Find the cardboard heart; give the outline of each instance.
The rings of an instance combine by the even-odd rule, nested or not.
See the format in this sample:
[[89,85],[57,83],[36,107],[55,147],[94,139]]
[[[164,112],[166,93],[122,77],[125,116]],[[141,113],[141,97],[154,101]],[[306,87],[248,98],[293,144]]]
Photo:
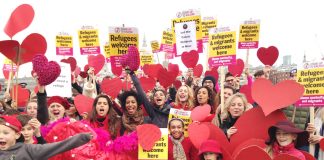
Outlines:
[[210,113],[211,109],[210,105],[206,104],[202,106],[198,106],[194,108],[191,112],[190,116],[192,120],[193,121],[197,121],[202,122]]
[[193,145],[198,149],[199,149],[203,141],[208,140],[210,136],[210,130],[208,126],[203,123],[190,123],[188,127],[188,131],[189,137]]
[[176,77],[175,75],[174,77],[174,73],[166,70],[166,69],[163,68],[159,70],[157,77],[158,79],[160,84],[165,88],[167,88],[175,81]]
[[61,62],[67,63],[70,64],[71,70],[71,72],[75,71],[75,70],[77,66],[77,62],[74,57],[70,57],[66,59],[62,59]]
[[205,72],[205,76],[213,76],[214,77],[216,82],[218,82],[219,75],[218,72],[218,67],[214,67],[210,70]]
[[271,46],[267,48],[262,47],[258,49],[257,54],[257,56],[261,62],[265,65],[269,65],[272,66],[276,61],[278,59],[279,53],[278,49],[274,46]]
[[243,149],[238,153],[236,157],[233,158],[236,160],[272,160],[269,155],[265,152],[263,148],[261,148],[258,146],[250,146],[248,147],[247,147]]
[[194,66],[193,73],[195,77],[200,77],[202,74],[203,70],[203,66],[200,64],[198,64],[195,68]]
[[89,114],[92,109],[93,103],[94,103],[94,99],[80,94],[78,95],[74,98],[74,103],[77,110],[79,114],[87,113]]
[[232,75],[236,77],[237,76],[239,76],[240,77],[243,71],[244,67],[244,63],[242,59],[237,59],[236,64],[230,65],[228,66],[228,70]]
[[127,54],[125,54],[121,56],[119,60],[120,60],[120,63],[124,69],[127,65],[127,56],[128,58]]
[[320,148],[323,152],[324,150],[324,139],[321,139],[320,142]]
[[14,40],[3,40],[5,41],[0,41],[0,52],[9,59],[14,62],[16,62],[13,60],[16,60],[17,51],[20,46],[19,42]]
[[173,83],[173,84],[177,90],[178,89],[181,87],[182,83],[180,80],[175,80]]
[[38,79],[40,85],[48,85],[55,81],[57,79],[61,72],[61,68],[60,68],[59,64],[54,61],[52,61],[48,62],[47,58],[45,56],[41,55],[36,55],[33,59],[32,63],[33,65],[33,70],[37,73]]
[[130,70],[134,71],[138,70],[138,69],[140,65],[140,59],[139,52],[136,46],[129,46],[128,49],[127,59],[126,63],[127,61],[127,66],[128,66]]
[[81,68],[77,66],[74,71],[74,76],[76,77],[80,74],[81,70]]
[[235,146],[231,146],[225,134],[224,135],[224,131],[215,125],[210,122],[204,122],[200,124],[205,125],[209,128],[209,130],[210,134],[209,139],[212,139],[218,141],[221,145],[223,149],[224,147],[224,150],[226,150],[230,153],[232,153],[232,151]]
[[136,128],[138,139],[139,144],[141,145],[144,150],[151,150],[154,146],[155,142],[156,142],[160,139],[162,135],[161,131],[156,125],[150,124],[143,124],[136,127]]
[[[9,79],[10,71],[4,70],[3,69],[3,74],[6,80],[8,80]],[[13,72],[12,74],[12,78],[15,76],[16,72]]]
[[316,160],[316,158],[309,153],[305,151],[299,150],[300,151],[303,153],[306,159],[307,160]]
[[121,79],[118,78],[110,79],[105,78],[102,82],[101,85],[102,92],[104,92],[106,94],[111,96],[112,97],[116,98],[121,90],[123,89],[123,85]]
[[286,80],[282,81],[275,85],[272,84],[271,81],[263,78],[259,78],[253,83],[252,88],[252,96],[255,101],[259,104],[263,111],[266,116],[268,115],[275,110],[283,108],[295,103],[298,100],[303,96],[304,92],[304,86],[300,84],[293,80]]
[[239,145],[240,146],[235,147],[235,149],[232,154],[232,157],[237,157],[237,156],[241,150],[250,146],[257,146],[261,148],[266,148],[265,140],[261,139],[256,139],[255,138],[247,140]]
[[19,65],[29,62],[31,62],[34,56],[40,54],[40,55],[44,55],[46,53],[47,47],[47,43],[45,38],[40,34],[36,33],[31,33],[33,34],[28,35],[23,41],[21,45],[22,51],[20,54],[20,59],[19,64],[17,60],[12,62],[15,62],[16,65],[21,64]]
[[[18,107],[25,107],[29,99],[30,94],[28,90],[28,89],[23,88],[19,85],[15,85],[11,88],[10,92],[10,96],[11,96],[13,100],[16,100],[16,97],[18,97],[17,103]],[[17,91],[18,89],[18,95],[16,96]]]
[[142,77],[139,79],[144,91],[147,92],[153,89],[155,85],[156,81],[152,78],[151,77],[145,78],[147,77]]
[[88,65],[89,67],[93,67],[94,69],[94,75],[96,75],[100,72],[103,67],[105,63],[105,58],[102,54],[99,54],[95,55],[89,55],[88,58]]
[[254,103],[254,101],[251,94],[251,86],[245,85],[243,86],[241,86],[240,89],[240,93],[243,93],[246,97],[249,103],[252,104]]
[[179,66],[176,64],[169,63],[168,66],[168,71],[171,71],[175,77],[176,76],[179,74]]
[[23,4],[19,6],[12,12],[10,17],[4,29],[4,32],[11,38],[17,33],[23,30],[29,26],[33,20],[34,16],[34,12],[33,7],[27,4]]
[[143,69],[144,73],[150,77],[155,78],[157,78],[159,70],[164,68],[163,67],[161,64],[152,64],[148,65],[150,64],[145,64],[143,67]]
[[300,160],[300,159],[294,156],[287,154],[281,154],[277,156],[272,160]]
[[181,56],[181,59],[184,65],[188,68],[194,68],[198,62],[199,58],[199,55],[197,51],[196,50],[192,50],[189,52],[183,52]]

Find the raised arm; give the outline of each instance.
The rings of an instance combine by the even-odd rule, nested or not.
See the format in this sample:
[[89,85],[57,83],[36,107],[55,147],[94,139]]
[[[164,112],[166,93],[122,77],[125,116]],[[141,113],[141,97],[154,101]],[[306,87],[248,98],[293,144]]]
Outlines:
[[47,95],[45,91],[45,86],[39,86],[39,90],[37,94],[37,106],[38,104],[37,111],[37,118],[42,125],[44,125],[48,122],[49,118],[49,115],[47,105],[47,98],[46,100]]

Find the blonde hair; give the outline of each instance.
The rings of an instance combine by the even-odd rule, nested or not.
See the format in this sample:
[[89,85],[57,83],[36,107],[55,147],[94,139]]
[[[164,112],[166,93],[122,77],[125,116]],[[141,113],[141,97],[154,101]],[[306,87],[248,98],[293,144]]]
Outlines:
[[244,112],[246,111],[248,104],[247,100],[244,94],[240,93],[236,93],[229,97],[227,99],[225,102],[224,106],[224,110],[221,114],[221,119],[222,121],[228,118],[229,118],[229,113],[228,111],[231,105],[235,98],[241,98],[243,102],[244,106]]
[[186,104],[190,110],[194,107],[194,98],[193,89],[187,85],[183,85],[180,87],[179,88],[176,94],[175,103],[176,105],[180,105],[181,103],[179,97],[178,99],[179,95],[179,89],[182,87],[186,87],[188,91],[188,99],[186,103]]

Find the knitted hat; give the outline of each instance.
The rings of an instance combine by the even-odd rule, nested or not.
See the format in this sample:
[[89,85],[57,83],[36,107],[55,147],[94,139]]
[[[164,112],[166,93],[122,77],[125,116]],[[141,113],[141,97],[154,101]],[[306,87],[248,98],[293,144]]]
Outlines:
[[48,107],[53,103],[57,103],[61,104],[67,111],[70,107],[70,106],[69,102],[65,99],[59,96],[55,96],[51,97],[48,101]]
[[219,143],[217,141],[213,140],[207,140],[205,141],[201,144],[201,145],[199,149],[199,151],[198,155],[201,156],[201,154],[205,153],[206,152],[212,152],[218,154],[222,154],[221,147]]
[[207,76],[205,76],[202,82],[202,86],[206,80],[211,80],[213,82],[214,88],[216,85],[216,81],[214,77],[209,75]]
[[17,132],[20,132],[22,128],[22,125],[21,124],[15,116],[9,116],[3,115],[5,116],[0,116],[0,118],[1,118],[5,121],[4,124],[1,124],[11,128]]

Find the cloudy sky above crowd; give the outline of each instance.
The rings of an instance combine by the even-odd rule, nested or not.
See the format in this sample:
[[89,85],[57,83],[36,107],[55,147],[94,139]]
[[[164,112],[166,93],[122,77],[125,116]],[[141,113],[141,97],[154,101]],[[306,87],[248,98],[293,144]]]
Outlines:
[[[48,43],[48,47],[46,55],[49,59],[58,61],[64,57],[55,56],[55,37],[58,33],[63,31],[69,33],[74,36],[74,55],[78,60],[81,67],[85,66],[86,56],[80,56],[78,46],[77,31],[84,25],[92,25],[99,29],[100,38],[100,42],[103,46],[108,40],[108,26],[120,26],[124,23],[126,27],[137,27],[140,35],[140,46],[142,46],[143,34],[148,42],[155,40],[161,41],[162,34],[163,30],[171,27],[171,19],[175,18],[177,12],[189,9],[200,9],[202,17],[207,16],[216,16],[218,22],[218,26],[229,26],[238,32],[239,25],[245,20],[251,19],[260,19],[261,23],[260,28],[260,36],[259,47],[267,47],[273,45],[279,49],[279,59],[275,65],[282,65],[282,56],[291,54],[293,63],[301,63],[303,59],[304,53],[306,53],[308,60],[318,59],[324,57],[324,23],[321,21],[324,14],[320,0],[308,1],[296,0],[298,1],[286,1],[276,0],[270,1],[248,0],[230,0],[226,1],[216,0],[205,0],[201,1],[193,0],[165,0],[161,1],[147,0],[141,0],[137,1],[131,0],[116,1],[98,0],[81,0],[77,1],[57,0],[48,1],[34,0],[0,0],[0,40],[6,40],[10,38],[4,34],[3,29],[12,11],[18,6],[25,3],[32,5],[35,11],[35,18],[31,25],[25,30],[17,34],[12,38],[21,42],[28,34],[35,32],[44,35]],[[256,56],[256,48],[250,51],[250,64],[256,66],[261,64]],[[245,59],[246,50],[237,50],[237,57]],[[31,64],[26,64],[22,67],[31,69]],[[2,67],[4,55],[0,55],[1,60],[0,65]],[[31,76],[26,72],[19,75],[23,76]],[[4,77],[1,72],[0,77]]]

